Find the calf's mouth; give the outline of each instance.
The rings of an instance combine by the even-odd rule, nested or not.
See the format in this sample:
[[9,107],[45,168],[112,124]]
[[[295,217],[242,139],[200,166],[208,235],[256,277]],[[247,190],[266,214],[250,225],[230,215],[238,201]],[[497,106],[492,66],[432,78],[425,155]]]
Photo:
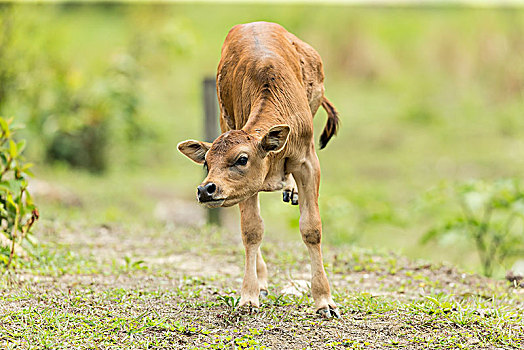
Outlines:
[[211,200],[201,201],[199,203],[208,208],[217,208],[223,205],[226,200],[227,199],[209,199]]

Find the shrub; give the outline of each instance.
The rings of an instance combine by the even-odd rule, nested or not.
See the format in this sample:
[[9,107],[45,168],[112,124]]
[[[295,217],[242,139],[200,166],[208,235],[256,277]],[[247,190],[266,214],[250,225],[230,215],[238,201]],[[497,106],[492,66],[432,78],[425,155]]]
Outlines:
[[97,72],[89,72],[76,69],[63,59],[57,58],[39,61],[26,72],[19,72],[17,81],[30,83],[22,84],[10,93],[15,112],[21,112],[27,125],[27,131],[36,137],[38,142],[42,144],[43,154],[38,154],[49,163],[59,161],[97,173],[105,171],[109,165],[110,148],[116,144],[128,146],[145,137],[144,122],[140,111],[139,80],[138,67],[130,55],[119,55],[112,64]]
[[0,140],[0,160],[1,164],[0,181],[0,266],[4,265],[7,269],[11,265],[15,256],[15,248],[20,245],[26,240],[31,231],[33,225],[39,216],[30,194],[27,189],[28,184],[27,177],[32,175],[30,171],[31,163],[25,163],[22,155],[25,145],[25,140],[16,142],[13,135],[17,128],[12,126],[12,119],[6,120],[0,117],[0,127],[1,131]]
[[484,276],[492,276],[496,262],[503,266],[508,259],[524,255],[524,192],[517,179],[508,179],[489,183],[482,181],[473,181],[453,186],[450,192],[454,200],[460,208],[447,222],[427,232],[423,238],[423,243],[446,236],[459,236],[473,242],[481,263]]
[[[124,48],[116,48],[111,60],[105,60],[99,65],[79,65],[64,54],[60,38],[47,40],[27,40],[26,32],[36,32],[43,23],[32,23],[30,16],[28,20],[20,6],[0,6],[0,114],[16,114],[26,125],[25,135],[31,135],[32,142],[30,152],[31,159],[45,159],[48,164],[57,161],[98,173],[103,172],[112,161],[110,157],[114,154],[118,154],[118,161],[126,160],[119,151],[124,150],[146,136],[147,132],[146,124],[141,111],[140,68],[131,45]],[[115,146],[121,147],[115,150]]]

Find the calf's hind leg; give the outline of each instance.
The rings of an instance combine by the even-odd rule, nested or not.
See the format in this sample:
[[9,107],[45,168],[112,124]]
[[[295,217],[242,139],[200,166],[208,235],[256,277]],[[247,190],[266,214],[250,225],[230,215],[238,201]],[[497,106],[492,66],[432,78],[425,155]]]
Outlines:
[[332,299],[328,280],[324,269],[321,248],[321,242],[322,228],[318,205],[318,196],[320,177],[320,168],[318,159],[314,151],[314,147],[312,144],[312,150],[306,160],[301,163],[293,174],[297,183],[300,195],[299,200],[300,218],[299,225],[302,238],[308,249],[311,261],[311,288],[317,312],[324,317],[340,317],[340,314],[335,303]]
[[258,197],[258,193],[252,197],[240,203],[239,204],[241,219],[242,240],[245,248],[245,269],[241,292],[240,306],[248,305],[258,307],[259,305],[259,292],[264,289],[267,294],[267,270],[260,251],[260,245],[262,240],[264,227],[259,208]]

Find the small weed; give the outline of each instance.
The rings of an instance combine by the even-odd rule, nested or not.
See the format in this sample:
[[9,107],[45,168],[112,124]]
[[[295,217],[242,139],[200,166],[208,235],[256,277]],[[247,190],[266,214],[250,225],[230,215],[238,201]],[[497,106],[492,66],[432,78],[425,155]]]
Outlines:
[[216,297],[218,301],[223,304],[230,309],[231,312],[237,308],[240,301],[240,297],[226,296],[220,295]]
[[482,181],[473,181],[456,185],[451,188],[446,188],[461,208],[460,212],[451,218],[443,226],[429,230],[423,238],[422,242],[426,243],[437,238],[447,237],[453,239],[464,236],[473,243],[477,251],[482,267],[483,275],[491,276],[497,263],[502,267],[507,260],[520,256],[524,253],[524,236],[522,231],[524,223],[524,193],[517,178],[508,180],[500,180],[493,183],[489,183]]
[[121,267],[122,271],[128,273],[133,271],[142,270],[147,270],[147,267],[144,260],[140,260],[132,261],[130,257],[126,256],[124,258],[124,265]]

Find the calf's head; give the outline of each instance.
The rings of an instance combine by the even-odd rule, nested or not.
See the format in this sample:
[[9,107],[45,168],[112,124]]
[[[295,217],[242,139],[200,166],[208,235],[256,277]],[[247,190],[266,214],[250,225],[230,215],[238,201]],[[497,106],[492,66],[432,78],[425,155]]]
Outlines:
[[196,163],[204,165],[208,172],[207,176],[197,189],[197,198],[199,202],[209,207],[232,206],[254,195],[261,189],[268,171],[270,158],[268,154],[281,151],[286,145],[290,129],[288,125],[277,125],[269,129],[260,139],[241,130],[232,130],[221,135],[212,143],[193,140],[184,141],[178,144],[178,150]]

